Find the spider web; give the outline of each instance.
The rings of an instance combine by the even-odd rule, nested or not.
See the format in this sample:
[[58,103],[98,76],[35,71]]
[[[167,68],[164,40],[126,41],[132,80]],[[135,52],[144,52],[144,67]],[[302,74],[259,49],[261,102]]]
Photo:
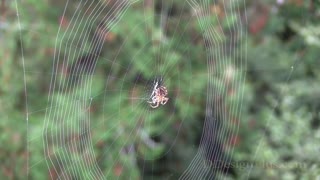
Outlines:
[[[142,173],[151,164],[151,172],[155,171],[152,162],[156,158],[151,155],[157,151],[162,151],[160,158],[167,155],[175,146],[183,125],[188,119],[191,101],[195,93],[202,95],[206,94],[205,118],[203,132],[198,151],[193,160],[189,159],[190,165],[181,176],[181,179],[210,178],[217,174],[216,170],[207,170],[210,165],[202,162],[230,162],[230,158],[222,157],[221,148],[216,142],[230,137],[237,133],[237,127],[226,127],[232,116],[239,116],[241,105],[232,103],[228,112],[219,98],[224,95],[230,85],[237,91],[241,91],[244,75],[242,71],[245,66],[242,52],[236,49],[236,39],[244,34],[241,29],[241,24],[230,23],[229,35],[225,34],[221,24],[214,28],[210,22],[202,22],[203,17],[210,15],[208,2],[197,2],[193,1],[185,2],[183,7],[191,6],[195,16],[183,20],[200,23],[203,39],[207,44],[206,50],[207,60],[203,59],[198,60],[208,65],[205,73],[200,73],[192,68],[193,62],[187,58],[189,54],[186,49],[169,41],[164,30],[165,22],[169,20],[168,14],[169,10],[168,4],[161,3],[161,14],[150,16],[148,4],[142,3],[146,6],[144,18],[140,24],[134,25],[119,47],[112,59],[105,58],[102,53],[105,38],[114,31],[122,31],[116,26],[123,21],[123,17],[130,8],[140,2],[130,1],[109,1],[105,4],[92,1],[80,1],[73,14],[69,18],[68,24],[58,30],[51,72],[46,74],[50,79],[50,85],[48,95],[48,104],[45,110],[42,138],[45,158],[31,164],[30,168],[41,166],[45,160],[51,179],[99,179],[112,178],[112,173],[116,174],[121,164],[136,164],[138,158],[142,159]],[[151,82],[159,78],[163,79],[163,83],[168,89],[170,99],[167,105],[154,110],[149,107],[146,101],[150,93]],[[117,57],[126,53],[126,45],[138,34],[142,26],[146,31],[142,34],[148,37],[149,43],[143,44],[124,61]],[[158,136],[166,133],[166,129],[174,122],[176,113],[181,113],[179,123],[176,123],[174,139],[168,143],[166,148],[161,144],[154,141],[151,136]],[[207,79],[207,92],[195,89],[181,89],[182,83],[184,87],[192,87],[198,79]],[[108,146],[100,156],[96,157],[94,148],[101,142],[107,141]],[[186,30],[176,26],[173,31],[171,36],[176,36],[182,41]],[[152,53],[152,59],[140,60],[148,50],[151,45],[157,53]],[[101,109],[103,117],[94,117],[91,113],[93,108]],[[101,79],[97,66],[106,66],[108,70]],[[140,74],[131,74],[134,68],[139,70],[148,69],[142,78]],[[184,79],[181,70],[193,75],[194,81]],[[172,53],[172,49],[178,49],[184,53],[186,57],[180,57]],[[101,161],[111,161],[112,166],[102,170]],[[158,120],[156,115],[167,111],[166,119]],[[72,8],[67,0],[62,16],[64,21],[67,8]],[[229,79],[236,71],[241,72],[236,81]],[[236,14],[239,3],[226,12]],[[223,40],[226,36],[232,36],[230,42],[221,45]],[[109,149],[118,148],[116,154],[110,155]],[[154,130],[157,123],[166,124],[159,129]],[[159,29],[155,29],[151,26],[158,20]],[[29,142],[36,141],[42,137],[32,137]],[[116,82],[121,84],[119,89],[112,86]],[[184,58],[182,69],[178,61]],[[98,107],[92,107],[100,101],[103,103]],[[232,65],[239,65],[240,70],[236,70]],[[100,88],[91,88],[102,84],[105,86]],[[92,29],[94,29],[93,37],[90,37]],[[120,71],[125,76],[118,77]],[[220,36],[219,30],[223,32],[224,36]],[[180,19],[184,18],[181,11]],[[128,125],[121,122],[128,121]],[[135,175],[128,173],[130,177]],[[98,24],[97,28],[92,27]],[[185,105],[184,110],[181,104]]]
[[[245,0],[222,1],[224,15],[233,17],[238,20],[229,19],[226,24],[220,22],[215,4],[208,1],[185,1],[182,7],[191,9],[194,16],[184,17],[184,11],[178,12],[179,21],[188,22],[186,26],[198,23],[202,37],[195,37],[203,40],[206,46],[202,56],[196,60],[207,64],[207,69],[196,70],[194,61],[195,57],[188,51],[190,47],[180,47],[178,41],[184,41],[188,28],[183,29],[177,24],[169,34],[164,28],[170,19],[171,3],[160,3],[160,14],[152,15],[151,7],[155,6],[153,1],[124,1],[99,2],[93,1],[79,1],[76,7],[71,7],[71,1],[66,1],[62,15],[62,22],[57,32],[53,60],[48,60],[51,64],[50,72],[41,72],[49,84],[47,104],[33,109],[29,107],[33,102],[28,101],[28,73],[38,73],[32,66],[25,66],[23,59],[28,135],[28,150],[30,154],[37,149],[43,148],[44,158],[28,160],[28,170],[41,168],[46,164],[44,171],[48,171],[51,179],[87,179],[138,178],[139,175],[130,170],[130,166],[139,164],[143,174],[150,170],[151,178],[156,172],[153,161],[171,154],[178,142],[184,125],[189,123],[193,108],[194,99],[204,99],[205,105],[199,108],[205,118],[200,143],[186,160],[189,164],[181,175],[180,179],[214,179],[224,170],[226,174],[230,169],[223,168],[232,162],[234,147],[226,142],[238,134],[240,122],[234,122],[235,118],[241,117],[241,103],[243,94],[246,68],[246,32],[242,29],[246,21],[246,14],[241,14],[240,8],[245,8]],[[167,87],[169,100],[166,105],[151,110],[147,102],[154,80],[163,79],[162,84]],[[103,54],[106,39],[111,38],[114,33],[128,33],[117,47],[117,51],[106,51],[109,55]],[[127,12],[139,6],[144,6],[144,17],[139,24],[130,24],[126,17]],[[29,120],[43,112],[43,132],[33,132]],[[173,139],[166,140],[165,146],[151,137],[165,136],[170,128],[175,130],[170,132]],[[229,96],[231,90],[235,92],[232,98],[238,100],[227,104],[223,100]],[[137,39],[137,50],[128,52],[131,41]],[[129,32],[119,28],[120,22],[131,25]],[[206,83],[205,89],[192,88],[204,79]],[[137,37],[144,36],[150,41],[141,45]],[[183,58],[172,52],[174,50],[184,53]],[[74,8],[73,14],[66,14],[68,8]],[[184,73],[191,74],[192,79],[185,79]],[[111,162],[109,167],[104,167],[103,161]],[[170,42],[170,37],[176,37],[178,42]],[[18,18],[20,8],[16,1]],[[102,116],[95,116],[96,111],[101,112]],[[67,26],[62,24],[68,18]],[[107,71],[102,71],[99,67],[104,67]],[[155,21],[158,28],[153,28]],[[191,87],[186,90],[181,87]],[[168,174],[168,179],[173,175]],[[290,78],[293,68],[288,77]]]

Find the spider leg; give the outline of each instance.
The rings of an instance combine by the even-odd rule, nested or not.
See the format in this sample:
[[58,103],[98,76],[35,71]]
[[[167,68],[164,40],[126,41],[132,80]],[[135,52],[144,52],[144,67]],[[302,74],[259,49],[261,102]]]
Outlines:
[[161,102],[162,105],[164,105],[168,102],[169,98],[164,98]]
[[154,91],[153,91],[149,98],[153,97],[154,95]]
[[155,108],[157,108],[159,106],[159,102],[157,102],[156,105],[152,106],[154,105],[150,104],[150,107]]
[[151,99],[151,102],[149,101],[147,102],[153,103],[155,102],[157,97],[156,96],[154,92],[153,92],[151,96],[148,98]]

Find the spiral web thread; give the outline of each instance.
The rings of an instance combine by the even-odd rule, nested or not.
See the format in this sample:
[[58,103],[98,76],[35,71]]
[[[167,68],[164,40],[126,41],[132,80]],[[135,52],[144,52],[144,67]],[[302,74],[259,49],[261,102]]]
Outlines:
[[[196,1],[192,0],[188,2],[193,9],[199,21],[203,33],[203,37],[207,42],[207,57],[208,83],[207,94],[206,117],[199,149],[197,154],[181,177],[181,179],[215,179],[220,172],[228,173],[229,169],[224,169],[232,162],[233,146],[225,146],[225,141],[237,135],[239,128],[239,123],[232,123],[233,119],[241,116],[241,101],[243,94],[243,85],[245,80],[246,62],[246,54],[240,50],[245,43],[246,32],[243,28],[247,21],[238,16],[240,13],[240,6],[244,5],[245,1],[238,1],[227,9],[225,4],[233,1],[223,1],[223,5],[225,14],[231,16],[237,16],[239,20],[230,27],[224,30],[217,16],[219,26],[215,26],[209,22],[200,22],[204,16],[210,15],[210,1]],[[240,99],[240,103],[232,103],[227,106],[223,100],[227,96],[227,92],[231,89],[236,92],[237,99]],[[223,70],[221,79],[219,80],[213,75],[217,69]],[[236,80],[230,80],[228,76],[233,73],[237,75]],[[222,43],[226,37],[229,42]],[[227,157],[223,152],[229,152]],[[235,70],[234,66],[238,67]]]
[[[72,68],[70,73],[74,78],[65,79],[62,83],[57,84],[57,76],[52,76],[49,95],[48,94],[49,107],[57,107],[48,109],[46,113],[44,128],[44,135],[43,142],[45,154],[48,155],[46,159],[49,168],[53,167],[56,174],[59,174],[58,179],[84,178],[85,179],[104,179],[104,174],[100,169],[96,160],[92,146],[90,119],[89,109],[93,98],[91,96],[91,88],[92,76],[85,74],[88,72],[93,72],[96,67],[98,57],[101,51],[102,45],[102,37],[96,37],[89,48],[92,49],[92,54],[87,61],[84,61],[85,64],[77,64]],[[65,47],[70,47],[74,52],[69,51],[62,57],[60,56],[61,44],[57,43],[53,65],[56,75],[59,69],[58,65],[62,62],[64,68],[69,64],[71,60],[84,52],[85,46],[76,35],[78,35],[84,39],[87,39],[93,23],[96,23],[99,17],[103,16],[103,21],[108,22],[103,30],[106,31],[106,28],[112,29],[117,23],[128,8],[133,2],[123,1],[113,4],[111,8],[106,13],[106,8],[108,4],[102,5],[93,1],[81,1],[78,6],[71,19],[66,31],[70,31],[71,37],[65,37],[64,33],[61,38],[65,40]],[[80,84],[79,86],[84,87],[83,93],[72,88],[72,82],[75,78]],[[70,96],[63,97],[57,93],[63,91],[73,91]],[[82,151],[82,157],[73,157],[72,151]],[[66,141],[64,138],[72,135],[74,133],[80,134],[77,136]],[[93,10],[86,18],[85,15],[91,7]],[[63,101],[68,103],[65,108],[61,107]],[[69,1],[67,1],[65,8],[67,8]],[[111,19],[113,15],[117,15],[115,18]],[[60,36],[58,31],[57,37]],[[74,118],[74,114],[78,115]],[[49,175],[54,178],[52,174]]]

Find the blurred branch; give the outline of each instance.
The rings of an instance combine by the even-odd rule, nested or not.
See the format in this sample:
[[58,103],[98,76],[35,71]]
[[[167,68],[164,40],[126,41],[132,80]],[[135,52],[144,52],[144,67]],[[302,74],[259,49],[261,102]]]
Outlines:
[[6,6],[5,5],[5,0],[1,0],[0,10],[2,13],[1,14],[1,18],[5,19]]

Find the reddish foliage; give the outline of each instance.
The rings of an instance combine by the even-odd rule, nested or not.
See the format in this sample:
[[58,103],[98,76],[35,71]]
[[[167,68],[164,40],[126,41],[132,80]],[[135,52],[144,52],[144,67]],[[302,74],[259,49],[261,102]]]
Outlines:
[[113,42],[116,38],[116,34],[111,32],[107,32],[109,33],[106,33],[105,37],[105,41],[108,42]]
[[8,167],[2,167],[2,171],[6,178],[7,177],[9,179],[13,179],[13,169]]
[[239,145],[241,140],[239,136],[235,135],[236,136],[232,136],[230,139],[230,144],[234,146],[235,146]]
[[288,2],[295,4],[297,6],[302,6],[303,4],[303,0],[291,0]]
[[103,148],[105,144],[104,141],[100,140],[96,143],[96,147],[101,148]]
[[234,89],[230,88],[229,90],[228,88],[228,95],[231,96],[235,95],[235,93],[236,93]]
[[223,9],[225,8],[221,7],[221,4],[217,4],[215,5],[211,5],[210,10],[212,14],[216,14],[220,19],[223,19],[225,17],[225,13]]
[[233,124],[238,125],[240,122],[238,118],[233,118],[231,121]]
[[251,119],[250,121],[249,119],[248,126],[249,124],[249,128],[254,128],[256,125],[256,121],[253,119]]
[[61,27],[65,29],[66,28],[67,28],[69,24],[69,20],[65,17],[64,16],[60,16],[59,20],[59,24]]
[[122,166],[119,164],[118,164],[114,167],[113,171],[114,169],[114,173],[116,176],[120,176],[122,174],[123,170],[123,166]]
[[57,179],[58,177],[58,175],[53,167],[49,169],[49,172],[48,179]]
[[261,32],[265,27],[268,21],[269,17],[269,10],[267,8],[263,7],[259,8],[258,7],[255,14],[255,18],[253,18],[249,23],[249,31],[250,33],[255,35]]

